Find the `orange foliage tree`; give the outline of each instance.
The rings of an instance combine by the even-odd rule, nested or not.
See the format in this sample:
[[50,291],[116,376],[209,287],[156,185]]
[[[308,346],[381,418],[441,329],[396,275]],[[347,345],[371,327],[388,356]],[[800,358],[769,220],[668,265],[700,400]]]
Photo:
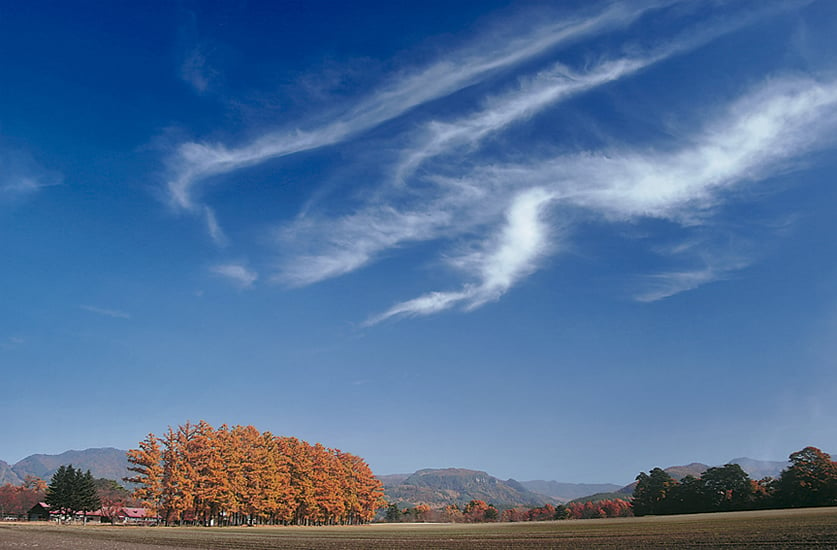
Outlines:
[[45,499],[45,482],[39,478],[27,476],[26,480],[23,485],[17,486],[7,483],[0,487],[0,518],[10,516],[18,518],[24,518],[28,511],[37,503]]
[[613,517],[625,517],[633,515],[631,504],[628,500],[618,499],[605,500],[593,502],[572,502],[566,505],[566,515],[568,519],[589,519]]
[[474,499],[467,504],[463,512],[463,517],[466,522],[476,522],[495,521],[499,519],[499,514],[495,507],[486,503],[482,500]]
[[250,426],[222,426],[216,429],[202,420],[197,424],[186,423],[176,429],[169,428],[163,437],[149,435],[127,454],[134,476],[125,479],[139,485],[134,494],[148,508],[161,516],[166,523],[190,523],[208,525],[235,525],[260,523],[316,525],[365,523],[373,519],[377,509],[383,505],[382,485],[360,457],[318,444],[312,445],[292,437],[278,437]]

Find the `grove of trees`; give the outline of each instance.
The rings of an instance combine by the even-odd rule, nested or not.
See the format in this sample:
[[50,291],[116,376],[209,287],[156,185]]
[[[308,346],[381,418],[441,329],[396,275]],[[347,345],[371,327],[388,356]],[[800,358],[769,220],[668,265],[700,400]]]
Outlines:
[[473,499],[461,508],[455,504],[451,504],[439,509],[432,509],[428,504],[419,504],[415,506],[402,509],[395,503],[390,503],[385,510],[384,520],[391,523],[406,522],[437,522],[460,523],[472,523],[495,522],[501,520],[500,513],[496,507],[479,499]]
[[768,478],[753,481],[736,463],[707,469],[698,479],[689,475],[678,481],[660,468],[654,468],[648,474],[641,472],[637,477],[637,484],[633,494],[633,511],[636,516],[674,514],[753,509],[837,505],[837,465],[828,454],[814,447],[807,447],[790,455],[790,466],[782,472],[778,479]]
[[571,502],[563,507],[559,507],[558,511],[561,516],[556,519],[591,519],[617,517],[628,517],[633,515],[631,502],[627,499],[614,498],[605,500],[582,502]]
[[51,508],[59,513],[59,518],[67,518],[71,519],[79,512],[91,512],[100,508],[101,504],[97,491],[94,479],[89,470],[84,474],[80,469],[76,469],[71,465],[61,465],[52,477],[46,490],[45,501]]
[[0,518],[25,518],[29,510],[37,503],[44,500],[47,486],[46,482],[37,477],[27,475],[22,485],[14,485],[8,482],[0,487]]
[[128,451],[129,469],[136,474],[125,480],[140,485],[133,494],[167,523],[197,523],[205,525],[235,525],[259,523],[316,525],[365,523],[372,520],[383,503],[382,486],[363,459],[349,453],[288,437],[275,436],[269,432],[260,432],[252,426],[214,427],[202,421],[196,424],[186,423],[160,437],[150,434],[134,449]]

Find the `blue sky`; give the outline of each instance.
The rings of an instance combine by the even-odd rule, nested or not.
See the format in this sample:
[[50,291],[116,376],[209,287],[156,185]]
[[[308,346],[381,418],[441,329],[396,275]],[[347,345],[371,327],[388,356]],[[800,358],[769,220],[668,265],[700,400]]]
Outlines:
[[837,258],[834,175],[837,166],[837,4],[831,2],[706,2],[638,0],[634,2],[351,2],[0,3],[0,255],[0,357],[4,389],[0,409],[0,460],[97,446],[133,447],[145,434],[190,420],[255,426],[358,453],[381,475],[435,466],[477,468],[504,478],[621,483],[652,467],[700,461],[715,465],[740,456],[778,460],[807,445],[837,450]]

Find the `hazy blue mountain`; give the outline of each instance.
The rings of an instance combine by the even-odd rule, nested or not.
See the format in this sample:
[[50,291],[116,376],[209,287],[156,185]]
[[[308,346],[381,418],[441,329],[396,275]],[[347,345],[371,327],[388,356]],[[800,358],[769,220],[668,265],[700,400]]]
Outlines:
[[529,481],[522,481],[521,485],[530,491],[549,496],[561,502],[567,502],[577,498],[598,493],[611,493],[619,490],[622,486],[613,484],[601,483],[594,484],[590,483],[568,483],[555,481],[535,480]]
[[12,469],[10,465],[4,461],[0,460],[0,485],[8,483],[15,485],[21,484],[22,480]]
[[11,469],[21,481],[27,475],[33,475],[48,481],[60,466],[72,464],[75,468],[79,468],[84,471],[90,470],[94,478],[105,478],[120,481],[124,477],[129,475],[126,451],[113,448],[93,448],[80,451],[72,450],[56,455],[36,454],[25,458],[15,464]]
[[778,478],[782,470],[786,468],[790,465],[790,461],[765,461],[742,457],[729,461],[730,464],[738,464],[748,474],[751,479],[757,480],[768,477]]

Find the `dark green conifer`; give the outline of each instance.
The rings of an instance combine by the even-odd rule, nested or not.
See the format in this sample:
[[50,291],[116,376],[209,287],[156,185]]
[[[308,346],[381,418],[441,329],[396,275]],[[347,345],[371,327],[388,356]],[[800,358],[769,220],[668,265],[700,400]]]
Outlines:
[[71,465],[61,465],[53,476],[48,486],[45,501],[52,509],[58,511],[62,520],[71,519],[78,512],[85,512],[97,510],[101,505],[95,486],[94,480],[89,470],[84,475],[80,469],[76,469]]

